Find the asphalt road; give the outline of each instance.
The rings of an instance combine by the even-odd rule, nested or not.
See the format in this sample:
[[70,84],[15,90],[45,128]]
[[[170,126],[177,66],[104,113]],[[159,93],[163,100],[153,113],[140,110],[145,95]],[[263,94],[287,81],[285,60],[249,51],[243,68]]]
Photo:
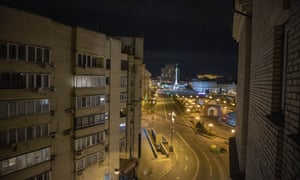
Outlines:
[[225,180],[230,179],[228,166],[228,152],[222,153],[216,153],[211,151],[210,146],[214,145],[228,149],[227,145],[224,142],[229,135],[230,128],[216,124],[219,122],[213,122],[216,126],[213,130],[215,134],[220,134],[222,138],[218,137],[209,138],[198,134],[184,117],[183,111],[176,106],[172,99],[168,97],[158,97],[153,116],[151,122],[151,126],[155,128],[157,132],[165,135],[171,145],[171,129],[172,125],[171,116],[168,114],[172,111],[176,113],[174,127],[173,139],[172,143],[174,148],[174,152],[170,152],[176,156],[177,160],[175,166],[161,179],[166,180],[172,179],[197,180],[208,180],[212,179],[217,180]]

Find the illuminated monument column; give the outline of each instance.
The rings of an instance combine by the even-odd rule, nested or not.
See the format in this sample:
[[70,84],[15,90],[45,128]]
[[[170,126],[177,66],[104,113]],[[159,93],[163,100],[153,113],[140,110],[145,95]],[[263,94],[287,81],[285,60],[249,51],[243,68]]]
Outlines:
[[176,64],[175,71],[175,81],[173,86],[173,90],[177,89],[178,81],[178,64]]

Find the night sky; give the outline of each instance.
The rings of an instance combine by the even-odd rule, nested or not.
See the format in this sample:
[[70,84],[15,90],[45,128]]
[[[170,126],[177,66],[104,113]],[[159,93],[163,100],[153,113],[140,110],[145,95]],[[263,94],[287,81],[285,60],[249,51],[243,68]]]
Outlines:
[[144,37],[145,49],[144,63],[153,76],[159,75],[160,69],[168,63],[178,63],[181,70],[182,75],[187,75],[202,74],[206,73],[229,76],[237,74],[237,44],[232,37],[232,19],[233,15],[232,10],[233,5],[232,0],[216,0],[212,1],[192,0],[72,0],[74,1],[66,0],[0,0],[0,4],[18,8],[48,17],[65,24],[79,26],[98,31],[109,35],[132,36]]

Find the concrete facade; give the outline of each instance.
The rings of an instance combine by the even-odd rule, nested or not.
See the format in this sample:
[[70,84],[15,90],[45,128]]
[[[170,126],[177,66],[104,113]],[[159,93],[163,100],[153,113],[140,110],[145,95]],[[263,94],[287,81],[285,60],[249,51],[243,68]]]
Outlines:
[[[104,34],[77,27],[70,27],[40,16],[6,7],[0,6],[0,22],[1,26],[0,33],[0,130],[1,139],[0,144],[0,179],[38,178],[49,179],[116,179],[123,176],[134,176],[135,165],[121,163],[122,158],[135,164],[140,155],[140,126],[141,112],[143,56],[143,38],[122,38],[110,37]],[[124,51],[124,47],[129,44],[134,51]]]
[[[264,1],[249,0],[247,1],[235,1],[235,9],[237,10],[234,16],[233,35],[239,44],[239,54],[237,100],[237,128],[235,140],[236,147],[231,147],[231,150],[237,149],[237,158],[239,167],[234,170],[231,169],[231,175],[233,179],[243,178],[248,179],[300,179],[300,145],[299,141],[300,135],[300,95],[300,76],[298,75],[300,70],[299,42],[300,36],[299,30],[300,24],[300,0],[282,1],[276,1],[272,0]],[[231,157],[231,168],[235,162],[234,158]]]

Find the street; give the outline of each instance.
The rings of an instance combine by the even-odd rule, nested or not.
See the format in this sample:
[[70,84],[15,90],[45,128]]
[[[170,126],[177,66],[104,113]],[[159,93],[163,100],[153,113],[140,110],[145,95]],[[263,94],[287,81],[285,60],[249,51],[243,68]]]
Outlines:
[[[225,142],[230,134],[230,128],[222,125],[217,125],[216,120],[211,119],[207,119],[207,121],[214,121],[215,126],[213,130],[216,136],[210,137],[200,135],[186,119],[183,110],[177,107],[172,98],[165,96],[160,96],[157,100],[153,113],[149,113],[146,109],[143,113],[143,118],[142,122],[143,128],[154,128],[156,132],[165,136],[168,141],[168,146],[173,145],[174,149],[174,152],[170,152],[170,157],[168,158],[161,155],[156,159],[149,159],[141,158],[141,164],[151,164],[143,161],[153,161],[152,165],[156,161],[164,163],[157,163],[153,165],[162,167],[152,167],[151,175],[143,173],[139,179],[152,179],[149,177],[155,177],[155,174],[160,173],[164,170],[166,172],[160,175],[157,179],[167,180],[170,179],[192,179],[196,180],[201,179],[229,179],[228,156],[228,152],[221,153],[212,151],[212,146],[220,147],[228,150],[227,144]],[[150,154],[149,146],[144,140],[142,146],[142,157],[146,150]],[[171,131],[172,124],[170,112],[175,112],[173,138]],[[163,157],[163,161],[161,159]]]

